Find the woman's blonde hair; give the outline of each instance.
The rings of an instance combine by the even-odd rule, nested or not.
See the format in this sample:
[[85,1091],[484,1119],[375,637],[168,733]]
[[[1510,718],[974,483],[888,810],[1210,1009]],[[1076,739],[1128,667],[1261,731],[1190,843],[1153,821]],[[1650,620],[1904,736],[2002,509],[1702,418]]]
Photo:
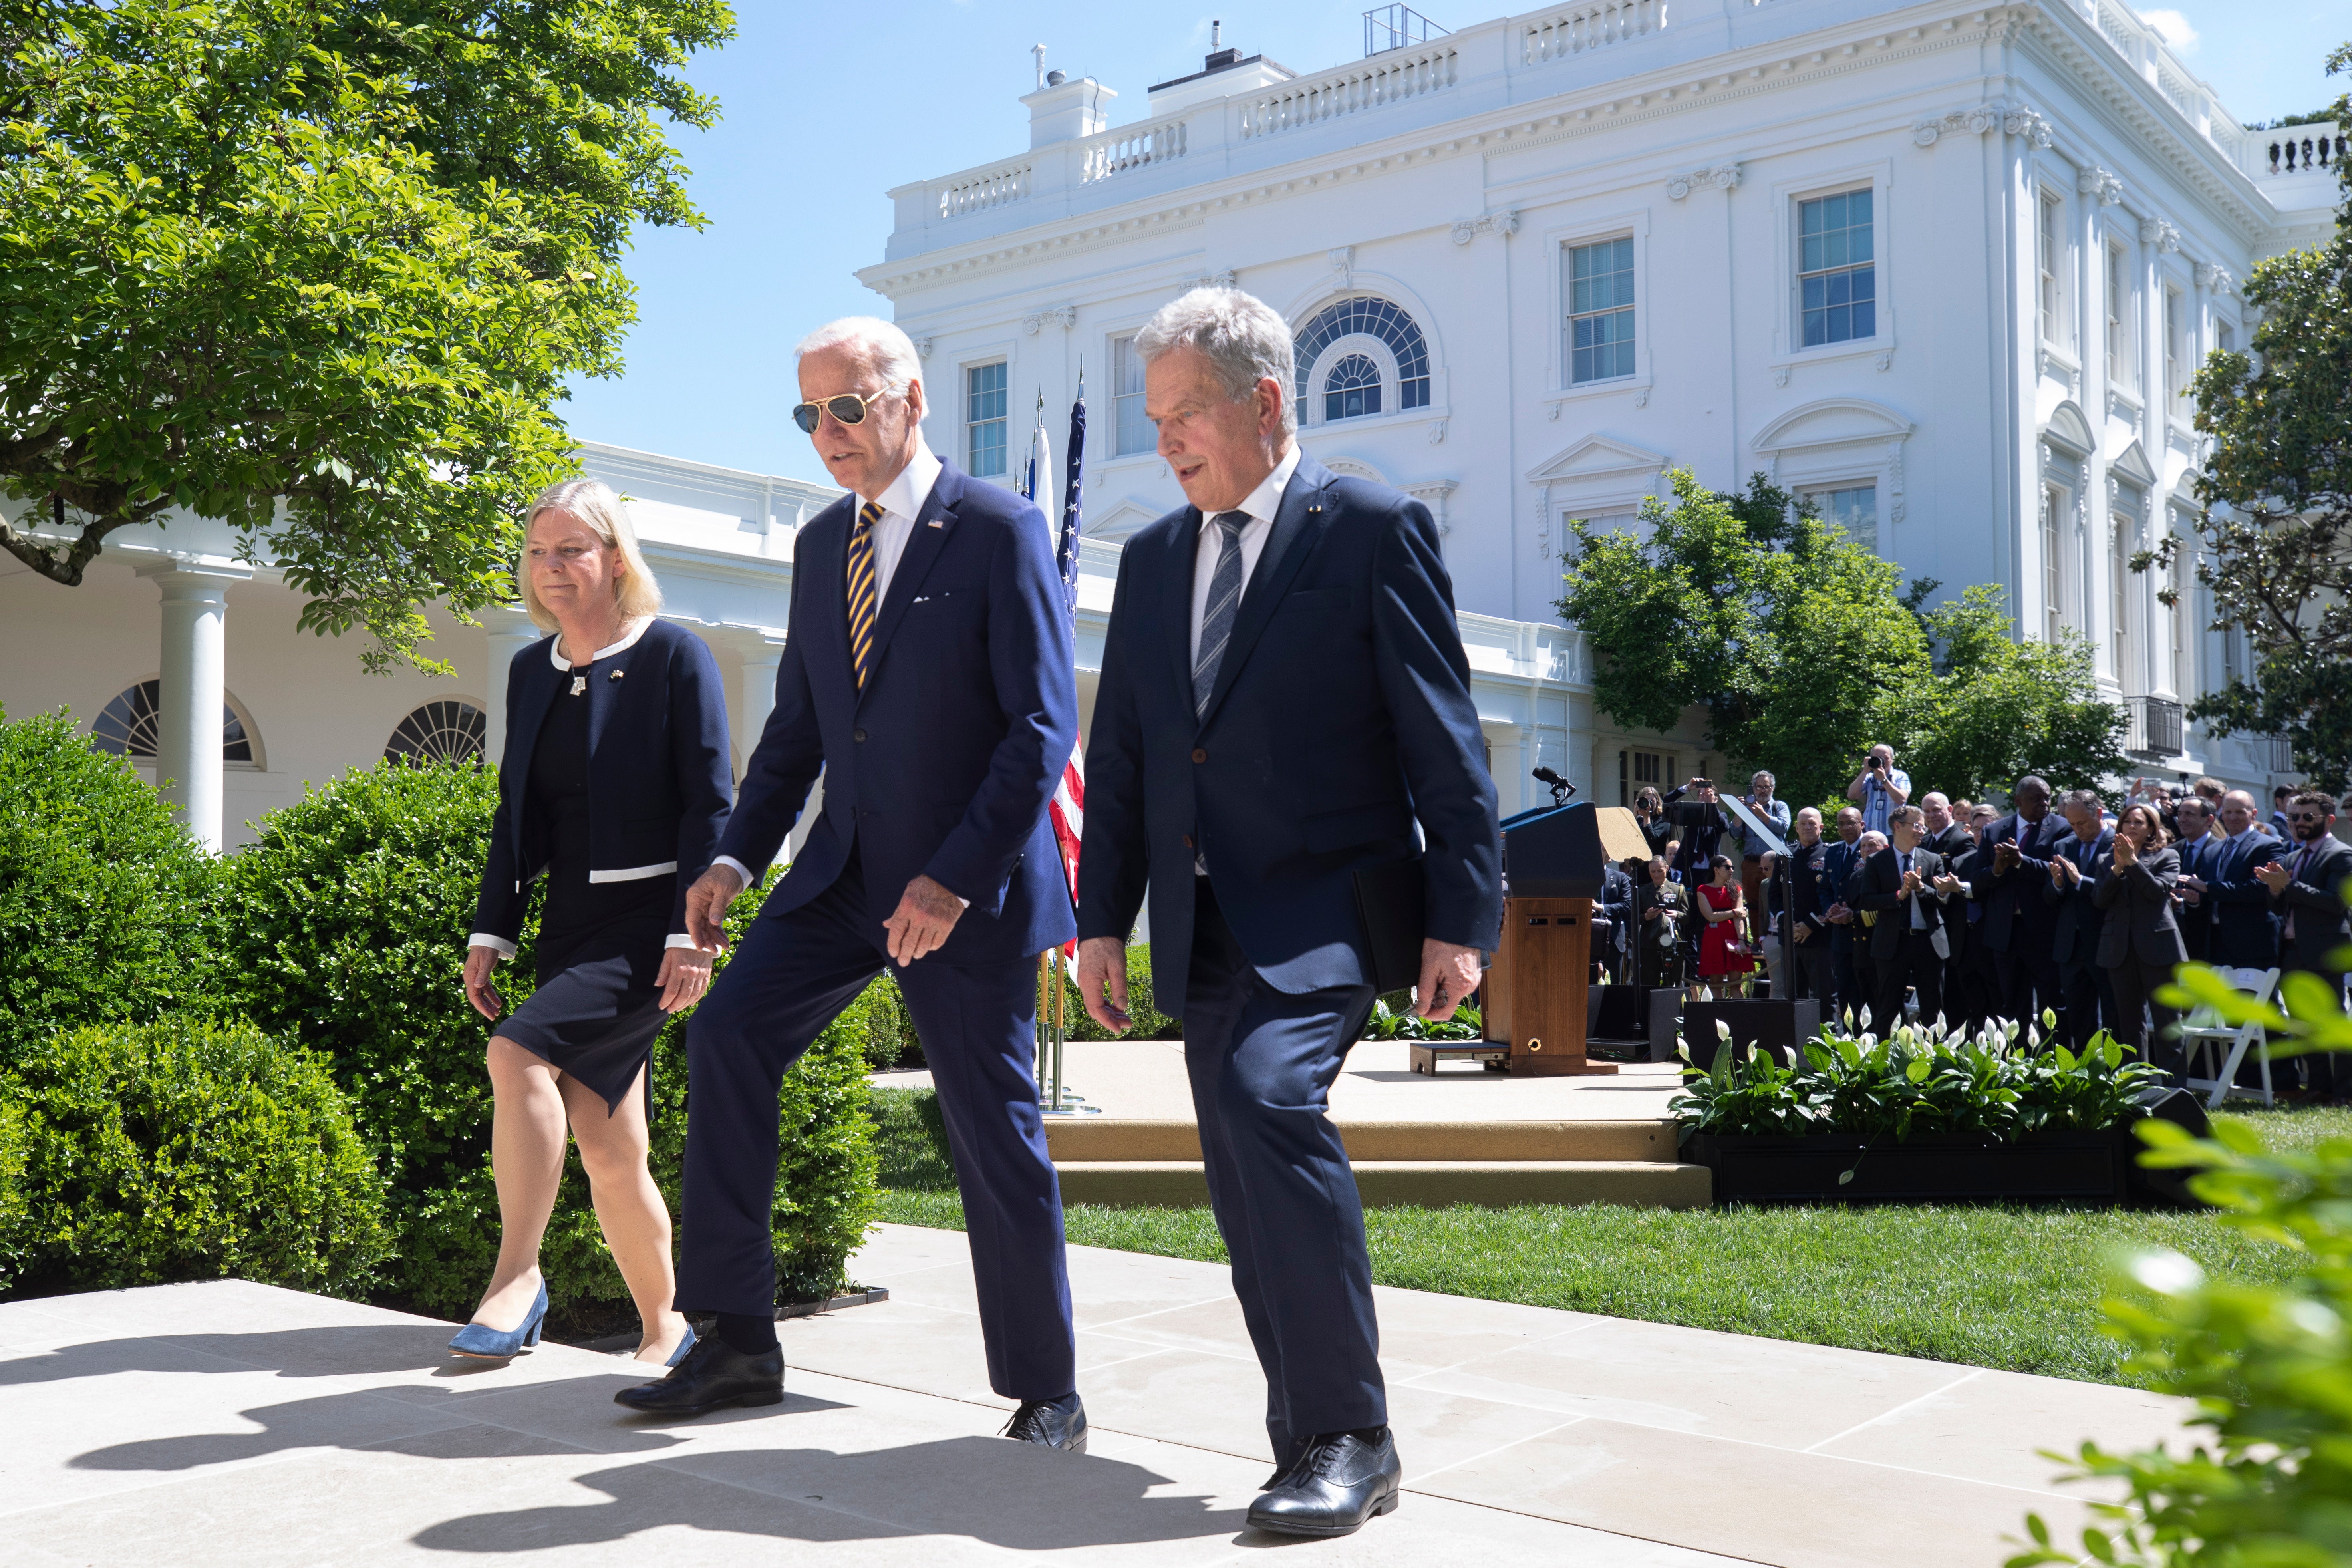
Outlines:
[[[617,494],[601,480],[573,479],[550,486],[534,500],[522,521],[525,535],[539,515],[547,510],[562,510],[578,520],[608,546],[618,552],[626,568],[616,585],[617,605],[625,619],[633,620],[658,614],[663,603],[662,590],[644,561],[633,527]],[[527,538],[524,551],[514,571],[519,595],[532,622],[543,630],[555,631],[557,624],[534,590],[529,576]]]

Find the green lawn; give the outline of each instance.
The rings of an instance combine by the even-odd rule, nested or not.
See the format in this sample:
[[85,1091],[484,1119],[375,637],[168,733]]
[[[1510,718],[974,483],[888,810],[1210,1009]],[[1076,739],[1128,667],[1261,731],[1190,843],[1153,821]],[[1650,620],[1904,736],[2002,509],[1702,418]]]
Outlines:
[[[2209,1213],[1971,1207],[1667,1211],[1590,1206],[1538,1206],[1504,1210],[1393,1208],[1369,1211],[1367,1226],[1375,1279],[1383,1284],[2101,1382],[2128,1383],[2119,1348],[2099,1330],[2108,1258],[2128,1244],[2159,1243],[2192,1256],[2212,1272],[2263,1282],[2283,1278],[2289,1260],[2284,1249],[2246,1239]],[[886,1221],[960,1229],[963,1220],[930,1093],[891,1089],[876,1094]],[[1071,1243],[1219,1262],[1224,1249],[1206,1209],[1116,1209],[1075,1205],[1066,1217]],[[2305,1145],[2326,1136],[2352,1136],[2352,1110],[2235,1111],[2279,1144]]]

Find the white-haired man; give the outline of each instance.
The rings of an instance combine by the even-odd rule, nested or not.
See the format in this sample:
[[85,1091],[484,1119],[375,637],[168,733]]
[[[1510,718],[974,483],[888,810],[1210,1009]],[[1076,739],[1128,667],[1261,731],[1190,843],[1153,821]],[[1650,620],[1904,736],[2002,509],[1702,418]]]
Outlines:
[[1199,289],[1162,309],[1138,335],[1148,416],[1188,501],[1132,539],[1122,555],[1087,753],[1088,802],[1081,859],[1079,988],[1093,1016],[1114,1032],[1126,1026],[1123,946],[1149,891],[1157,1003],[1183,1017],[1187,1060],[1213,1207],[1233,1260],[1234,1288],[1268,1383],[1267,1426],[1276,1470],[1248,1516],[1257,1528],[1301,1535],[1341,1535],[1396,1506],[1402,1469],[1390,1435],[1361,1210],[1344,1146],[1325,1111],[1328,1090],[1371,1010],[1377,972],[1357,887],[1408,887],[1421,895],[1420,1012],[1442,1019],[1475,986],[1501,924],[1496,810],[1433,519],[1418,501],[1380,485],[1339,477],[1301,453],[1295,439],[1293,340],[1283,318],[1246,293]]
[[1074,1387],[1074,1340],[1058,1185],[1044,1137],[1034,1079],[1035,954],[1075,936],[1074,916],[1045,809],[1076,736],[1073,632],[1044,518],[1017,493],[973,480],[929,453],[919,428],[926,404],[918,356],[901,330],[879,320],[853,317],[821,329],[800,344],[798,423],[846,494],[799,532],[787,637],[774,700],[713,864],[688,894],[688,931],[708,948],[720,945],[725,908],[773,861],[823,769],[822,816],[688,1028],[692,1096],[686,1161],[679,1310],[717,1314],[715,1329],[667,1379],[620,1392],[619,1403],[668,1415],[782,1398],[772,1238],[781,1075],[887,964],[897,979],[926,1049],[962,1193],[991,1386],[1017,1404],[1008,1436],[1083,1453],[1087,1426]]

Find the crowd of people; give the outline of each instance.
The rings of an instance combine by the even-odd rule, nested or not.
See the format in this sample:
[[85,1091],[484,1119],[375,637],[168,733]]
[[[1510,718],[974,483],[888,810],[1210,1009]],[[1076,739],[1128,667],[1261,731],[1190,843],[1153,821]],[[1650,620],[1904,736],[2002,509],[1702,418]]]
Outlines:
[[[1769,773],[1756,773],[1740,805],[1792,851],[1788,866],[1745,831],[1707,779],[1638,794],[1633,806],[1651,853],[1611,868],[1598,913],[1609,927],[1601,943],[1608,977],[1624,984],[1821,1000],[1825,1016],[1884,1024],[1906,1016],[1979,1027],[1990,1019],[2057,1017],[2055,1037],[2078,1048],[2102,1028],[2180,1080],[2187,1072],[2173,1011],[2156,997],[2177,964],[2192,960],[2235,971],[2312,972],[2340,991],[2346,976],[2336,960],[2352,938],[2344,895],[2352,879],[2352,846],[2335,831],[2352,808],[2321,791],[2278,787],[2266,818],[2253,795],[2207,776],[2183,787],[2141,779],[2116,799],[2087,788],[2059,792],[2037,775],[2017,781],[2008,811],[1930,791],[1914,797],[1912,781],[1884,743],[1871,749],[1830,821],[1814,806],[1790,812]],[[2320,1056],[2274,1063],[2273,1082],[2316,1098],[2352,1098],[2352,1064]]]

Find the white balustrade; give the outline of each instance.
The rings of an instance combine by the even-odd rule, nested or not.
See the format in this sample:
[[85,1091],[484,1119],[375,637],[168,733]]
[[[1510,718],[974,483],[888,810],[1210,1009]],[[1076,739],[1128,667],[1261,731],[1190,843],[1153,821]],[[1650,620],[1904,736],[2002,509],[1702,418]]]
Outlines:
[[949,176],[939,183],[937,216],[950,218],[997,207],[1028,196],[1032,181],[1032,164],[1026,162]]
[[1454,87],[1458,76],[1458,50],[1451,42],[1416,48],[1392,50],[1347,67],[1291,80],[1250,95],[1242,105],[1239,127],[1245,141],[1381,107]]
[[1101,133],[1078,142],[1079,183],[1091,184],[1132,170],[1170,162],[1183,157],[1188,146],[1188,122],[1181,117]]
[[1657,32],[1668,26],[1667,0],[1590,0],[1585,3],[1544,15],[1522,26],[1522,64],[1533,66]]

